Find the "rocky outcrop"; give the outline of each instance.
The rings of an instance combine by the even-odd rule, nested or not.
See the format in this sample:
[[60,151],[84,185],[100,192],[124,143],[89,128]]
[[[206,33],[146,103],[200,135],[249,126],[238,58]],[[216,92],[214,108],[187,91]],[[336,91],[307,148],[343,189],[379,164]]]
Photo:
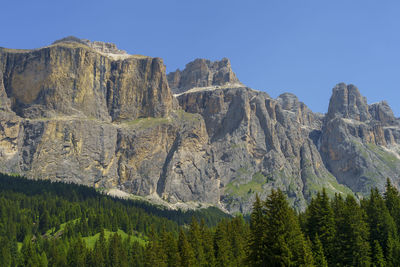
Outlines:
[[181,93],[190,89],[198,87],[223,86],[224,85],[242,85],[231,68],[230,59],[224,58],[220,61],[212,61],[204,59],[197,59],[187,64],[183,71],[177,70],[168,74],[168,81],[172,91],[176,94]]
[[165,73],[165,67],[161,59],[139,56],[129,56],[123,59],[116,59],[112,56],[107,55],[80,43],[68,41],[69,42],[60,42],[45,48],[30,51],[20,50],[0,49],[0,71],[3,75],[4,86],[11,103],[11,108],[20,116],[26,118],[50,118],[60,115],[92,117],[104,121],[112,121],[145,117],[165,117],[172,109],[172,95],[169,89]]
[[398,138],[400,132],[400,128],[389,106],[384,102],[368,106],[365,98],[361,96],[357,88],[352,85],[346,85],[342,83],[333,88],[333,93],[330,102],[328,113],[325,117],[322,130],[320,151],[328,170],[342,183],[350,187],[353,191],[364,195],[369,193],[371,187],[377,187],[383,190],[387,178],[390,178],[395,185],[399,185],[400,159],[398,146],[400,140]]
[[373,119],[379,122],[383,125],[388,126],[392,125],[399,124],[396,118],[395,118],[392,110],[386,101],[382,101],[378,103],[371,104],[368,109],[370,114]]
[[[386,102],[369,105],[354,85],[338,84],[333,90],[327,115],[314,113],[293,94],[285,93],[274,99],[266,93],[251,89],[241,84],[232,71],[228,59],[215,62],[200,59],[188,64],[185,70],[166,75],[162,59],[130,55],[108,43],[95,42],[69,37],[43,48],[32,50],[16,50],[0,48],[0,171],[23,174],[29,177],[79,183],[106,190],[114,189],[171,203],[205,203],[218,206],[230,212],[249,212],[256,193],[263,198],[274,188],[281,188],[287,195],[292,206],[301,211],[313,195],[324,187],[331,196],[336,193],[366,195],[371,187],[383,188],[386,178],[390,178],[395,186],[399,186],[400,160],[400,124]],[[169,87],[176,91],[174,97]]]
[[343,83],[340,83],[333,88],[328,110],[327,117],[328,121],[336,116],[348,119],[352,119],[363,122],[371,119],[371,116],[368,111],[368,107],[367,102],[365,97],[362,97],[357,87],[351,84],[347,85]]
[[287,94],[280,96],[277,100],[270,98],[267,94],[244,87],[197,91],[184,93],[178,96],[180,106],[187,112],[201,114],[205,122],[210,141],[210,145],[214,160],[212,163],[221,182],[221,202],[230,211],[248,212],[257,192],[263,198],[274,188],[279,187],[287,193],[293,206],[301,210],[305,207],[307,201],[315,192],[323,187],[329,188],[330,195],[336,192],[349,193],[349,189],[339,184],[336,179],[324,166],[316,145],[310,136],[320,137],[321,116],[314,116],[304,104],[300,102],[292,95]]

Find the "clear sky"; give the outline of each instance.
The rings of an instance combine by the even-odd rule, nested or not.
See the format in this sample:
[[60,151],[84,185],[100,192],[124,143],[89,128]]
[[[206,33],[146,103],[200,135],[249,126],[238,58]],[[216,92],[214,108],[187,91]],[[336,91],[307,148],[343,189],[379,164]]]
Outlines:
[[340,0],[291,0],[238,1],[232,0],[172,0],[108,1],[96,0],[42,1],[2,0],[0,16],[0,46],[12,48],[35,48],[47,45],[57,39],[70,35],[93,40],[113,42],[130,53],[162,57],[169,71],[184,68],[185,64],[196,58],[207,58],[213,60],[228,57],[239,79],[248,86],[266,92],[275,97],[284,92],[293,92],[314,111],[326,113],[332,88],[339,82],[354,83],[370,103],[386,99],[393,109],[396,116],[400,116],[400,1]]

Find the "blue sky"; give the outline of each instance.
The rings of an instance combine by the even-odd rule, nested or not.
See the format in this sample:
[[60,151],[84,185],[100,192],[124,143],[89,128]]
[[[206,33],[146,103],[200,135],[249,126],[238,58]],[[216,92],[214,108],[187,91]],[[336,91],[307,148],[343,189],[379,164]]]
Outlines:
[[113,42],[120,48],[134,54],[162,57],[169,71],[184,68],[185,64],[196,58],[206,58],[214,60],[226,57],[230,58],[234,70],[241,81],[252,88],[264,91],[275,97],[284,92],[293,92],[314,111],[326,113],[332,88],[339,82],[354,83],[370,103],[386,99],[393,109],[396,116],[400,116],[400,1],[339,0],[333,1],[284,0],[244,1],[226,0],[124,1],[92,1],[88,0],[74,1],[38,1],[3,0],[0,18],[1,28],[0,35],[0,46],[14,48],[35,48],[47,45],[57,39],[70,35],[93,40]]

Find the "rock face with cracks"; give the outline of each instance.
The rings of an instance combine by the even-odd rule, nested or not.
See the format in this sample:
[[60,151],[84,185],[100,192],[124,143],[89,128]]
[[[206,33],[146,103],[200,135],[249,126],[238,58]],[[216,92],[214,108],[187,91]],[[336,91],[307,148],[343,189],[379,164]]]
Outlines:
[[228,58],[224,58],[220,61],[212,61],[204,59],[197,59],[187,64],[185,69],[183,71],[177,70],[168,74],[168,80],[171,90],[175,93],[181,93],[186,91],[192,88],[201,87],[217,86],[230,85],[242,85],[231,68],[231,64]]
[[400,160],[400,123],[385,101],[369,105],[354,85],[338,84],[333,90],[327,115],[314,113],[293,94],[285,93],[274,99],[266,93],[250,89],[239,82],[227,59],[214,62],[198,59],[188,64],[185,70],[171,73],[167,76],[161,59],[128,54],[109,43],[93,42],[68,36],[47,47],[33,50],[17,50],[0,48],[0,171],[21,174],[27,177],[79,183],[103,189],[117,189],[140,196],[147,196],[171,203],[199,203],[216,205],[232,213],[239,212],[248,213],[256,194],[263,198],[274,188],[281,188],[288,196],[290,203],[301,211],[313,195],[324,187],[331,196],[335,193],[366,195],[373,186],[383,190],[386,178],[390,178],[395,186],[399,186]]

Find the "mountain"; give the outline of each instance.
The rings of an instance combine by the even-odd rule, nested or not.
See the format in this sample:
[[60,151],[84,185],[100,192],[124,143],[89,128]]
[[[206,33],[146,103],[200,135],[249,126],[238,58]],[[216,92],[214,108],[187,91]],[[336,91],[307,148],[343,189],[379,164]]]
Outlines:
[[0,49],[0,171],[19,174],[34,178],[77,183],[115,192],[134,194],[172,206],[192,207],[214,205],[233,213],[237,212],[248,213],[257,193],[263,198],[274,188],[281,188],[288,196],[290,204],[302,211],[312,196],[324,187],[331,196],[336,193],[353,194],[359,197],[367,195],[371,187],[383,188],[388,177],[396,187],[400,182],[400,120],[395,118],[386,101],[370,105],[354,85],[338,84],[333,89],[328,111],[324,114],[314,113],[293,94],[285,93],[274,99],[266,93],[251,89],[242,84],[232,70],[228,58],[213,62],[205,59],[197,59],[187,64],[185,69],[166,74],[162,59],[138,55],[130,55],[110,43],[93,42],[72,37],[67,37],[42,48],[31,50]]

